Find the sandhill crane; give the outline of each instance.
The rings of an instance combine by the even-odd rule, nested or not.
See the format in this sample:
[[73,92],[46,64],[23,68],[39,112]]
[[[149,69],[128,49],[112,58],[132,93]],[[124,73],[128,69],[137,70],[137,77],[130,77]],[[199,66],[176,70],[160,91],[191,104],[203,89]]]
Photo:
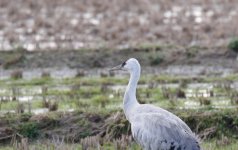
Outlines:
[[125,115],[127,119],[130,123],[133,137],[138,144],[145,150],[200,150],[199,142],[195,135],[187,125],[180,118],[168,111],[159,107],[149,104],[139,104],[136,98],[136,90],[138,81],[140,77],[141,69],[139,62],[134,58],[130,58],[122,64],[111,69],[111,71],[116,70],[124,70],[130,72],[130,77],[129,82],[124,95],[123,104],[123,108]]

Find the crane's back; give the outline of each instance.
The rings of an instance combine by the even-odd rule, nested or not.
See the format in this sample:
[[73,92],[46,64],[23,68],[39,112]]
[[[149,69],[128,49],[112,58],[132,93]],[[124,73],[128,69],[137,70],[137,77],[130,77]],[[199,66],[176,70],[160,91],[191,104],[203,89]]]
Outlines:
[[172,149],[177,150],[175,149],[186,150],[200,150],[199,144],[197,139],[195,135],[185,123],[181,119],[169,112],[161,108],[152,105],[146,104],[138,105],[136,108],[132,108],[131,114],[132,114],[129,118],[131,125],[132,130],[132,134],[135,140],[146,150],[168,150]]

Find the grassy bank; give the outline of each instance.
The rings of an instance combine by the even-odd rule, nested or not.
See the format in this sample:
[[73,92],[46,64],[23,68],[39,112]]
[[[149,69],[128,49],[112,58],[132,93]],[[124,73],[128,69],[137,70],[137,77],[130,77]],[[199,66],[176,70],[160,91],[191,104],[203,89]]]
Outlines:
[[[139,149],[139,148],[133,141],[130,134],[130,126],[128,122],[125,118],[122,112],[114,112],[96,113],[79,112],[67,113],[54,112],[41,115],[24,114],[20,115],[8,114],[1,118],[1,129],[6,132],[6,137],[10,135],[18,134],[24,137],[28,137],[28,143],[31,148],[39,148],[41,149],[50,148],[56,149],[58,143],[62,144],[63,149],[71,149],[69,148],[81,149],[83,145],[84,147],[95,147],[95,145],[99,145],[104,148],[113,149],[117,146],[122,148]],[[202,140],[202,144],[205,149],[236,149],[237,147],[238,120],[237,111],[225,110],[227,111],[209,111],[205,110],[201,111],[181,110],[170,110],[180,117],[189,125],[191,129],[199,135]],[[1,140],[1,143],[5,144],[14,138],[12,137]],[[23,144],[19,138],[15,138],[14,142]],[[12,147],[10,146],[6,146],[5,149]]]

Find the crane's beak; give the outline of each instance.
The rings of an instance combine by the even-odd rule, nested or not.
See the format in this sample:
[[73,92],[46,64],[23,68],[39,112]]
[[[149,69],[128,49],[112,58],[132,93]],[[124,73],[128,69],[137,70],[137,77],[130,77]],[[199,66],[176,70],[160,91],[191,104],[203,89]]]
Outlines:
[[122,70],[122,66],[121,65],[117,65],[119,66],[116,66],[110,69],[109,71],[111,71]]

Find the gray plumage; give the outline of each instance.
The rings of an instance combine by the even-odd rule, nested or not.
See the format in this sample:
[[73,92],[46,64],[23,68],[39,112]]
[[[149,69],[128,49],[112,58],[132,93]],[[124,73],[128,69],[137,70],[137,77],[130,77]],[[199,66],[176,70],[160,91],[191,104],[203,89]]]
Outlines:
[[138,144],[145,150],[200,150],[199,142],[195,135],[187,125],[178,117],[164,109],[148,104],[139,104],[136,98],[136,89],[138,81],[140,77],[140,64],[136,59],[132,58],[123,63],[123,64],[113,68],[112,70],[125,70],[130,72],[130,79],[124,96],[123,107],[124,112],[127,118],[131,124],[131,128],[133,137]]
[[138,143],[146,150],[183,150],[199,150],[200,148],[194,133],[190,129],[183,121],[176,116],[169,112],[163,109],[150,105],[146,104],[136,106],[130,113],[136,114],[129,118],[131,124],[132,134],[137,143]]

